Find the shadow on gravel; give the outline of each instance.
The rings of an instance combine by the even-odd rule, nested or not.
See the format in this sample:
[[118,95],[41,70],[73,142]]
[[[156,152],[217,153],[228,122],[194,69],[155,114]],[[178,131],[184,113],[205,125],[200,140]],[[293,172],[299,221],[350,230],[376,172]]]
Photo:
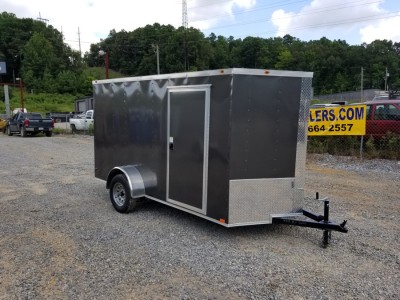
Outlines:
[[44,135],[46,134],[39,134],[33,135],[29,134],[25,137],[20,136],[22,135],[16,134],[12,134],[14,135],[8,137],[13,138],[19,138],[23,139],[36,138],[49,138]]
[[[149,200],[145,200],[138,204],[134,212],[130,213],[133,219],[135,214],[151,214],[157,219],[162,219],[173,224],[173,226],[182,226],[192,228],[193,232],[198,232],[207,235],[222,235],[228,238],[232,238],[250,236],[253,238],[261,237],[271,237],[281,235],[292,236],[296,239],[299,235],[299,231],[305,230],[289,226],[268,224],[262,225],[253,225],[237,227],[232,227],[228,228],[213,222],[191,214],[157,202]],[[318,237],[320,233],[318,230],[314,230]]]

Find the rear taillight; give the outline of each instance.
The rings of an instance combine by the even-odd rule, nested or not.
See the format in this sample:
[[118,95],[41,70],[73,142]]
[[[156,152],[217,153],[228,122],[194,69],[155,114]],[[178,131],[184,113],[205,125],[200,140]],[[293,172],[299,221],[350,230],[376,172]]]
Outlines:
[[52,127],[54,127],[54,123],[55,123],[54,119],[52,119]]
[[24,125],[25,127],[29,127],[29,119],[25,119],[27,120],[24,120]]

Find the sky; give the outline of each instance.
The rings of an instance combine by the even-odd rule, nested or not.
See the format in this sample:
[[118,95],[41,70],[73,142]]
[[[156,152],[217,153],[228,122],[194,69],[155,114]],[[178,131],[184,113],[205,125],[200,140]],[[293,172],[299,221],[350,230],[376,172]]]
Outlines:
[[[396,42],[400,42],[400,0],[238,0],[187,0],[187,7],[188,25],[200,30],[207,36],[211,33],[227,37],[242,38],[249,36],[266,38],[281,36],[289,34],[304,41],[315,40],[325,37],[331,40],[343,40],[352,45],[372,42],[377,39],[387,39]],[[149,24],[159,23],[165,25],[170,24],[177,28],[182,25],[182,0],[115,0],[111,1],[101,0],[75,0],[61,1],[39,0],[0,0],[0,12],[4,11],[15,14],[18,18],[40,18],[63,33],[65,40],[73,49],[78,50],[80,44],[82,53],[89,50],[91,43],[96,43],[107,37],[111,29],[131,31]]]

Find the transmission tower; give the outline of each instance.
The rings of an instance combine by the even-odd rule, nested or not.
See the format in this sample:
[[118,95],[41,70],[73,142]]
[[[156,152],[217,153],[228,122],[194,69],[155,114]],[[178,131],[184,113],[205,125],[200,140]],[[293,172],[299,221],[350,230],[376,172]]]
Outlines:
[[182,25],[185,29],[188,28],[188,22],[187,5],[187,0],[182,0]]
[[49,20],[41,17],[41,13],[39,11],[39,17],[36,19],[46,24],[47,27],[47,23],[49,22]]

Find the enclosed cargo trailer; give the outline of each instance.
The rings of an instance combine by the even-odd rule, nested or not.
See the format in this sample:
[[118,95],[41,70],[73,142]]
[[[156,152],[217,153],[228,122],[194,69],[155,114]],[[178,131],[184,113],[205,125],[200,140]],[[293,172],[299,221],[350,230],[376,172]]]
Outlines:
[[303,208],[308,112],[312,89],[312,73],[307,72],[243,69],[224,69],[217,70],[93,81],[96,117],[94,122],[95,142],[95,176],[106,181],[112,203],[119,212],[128,212],[135,207],[136,199],[144,197],[174,207],[228,227],[257,224],[271,224],[274,220],[302,215]]

